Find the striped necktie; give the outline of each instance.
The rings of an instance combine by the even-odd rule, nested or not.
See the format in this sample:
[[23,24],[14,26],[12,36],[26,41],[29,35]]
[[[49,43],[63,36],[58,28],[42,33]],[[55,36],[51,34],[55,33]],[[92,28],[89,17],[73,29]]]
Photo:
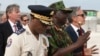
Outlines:
[[18,29],[16,24],[12,27],[14,27],[14,32],[17,32]]

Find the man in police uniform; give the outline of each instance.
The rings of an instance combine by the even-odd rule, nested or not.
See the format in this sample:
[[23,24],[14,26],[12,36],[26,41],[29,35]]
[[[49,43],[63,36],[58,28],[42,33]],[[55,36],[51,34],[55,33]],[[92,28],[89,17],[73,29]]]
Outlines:
[[47,27],[51,25],[51,21],[53,21],[49,18],[51,17],[51,13],[53,10],[47,7],[40,5],[29,5],[28,7],[31,11],[31,12],[30,16],[31,14],[31,19],[28,25],[26,25],[25,29],[22,29],[17,32],[17,34],[14,33],[8,38],[7,43],[5,54],[5,56],[46,56],[47,54],[47,48],[49,45],[48,41],[46,37],[47,36],[45,36],[41,33],[44,33]]

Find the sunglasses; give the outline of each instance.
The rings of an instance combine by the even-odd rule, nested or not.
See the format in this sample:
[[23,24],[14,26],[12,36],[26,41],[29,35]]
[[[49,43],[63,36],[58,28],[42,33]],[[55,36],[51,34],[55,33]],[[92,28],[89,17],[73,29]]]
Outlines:
[[25,20],[22,20],[26,22],[27,21],[29,21],[29,19]]
[[85,17],[87,15],[83,14],[80,14],[78,15],[77,16]]

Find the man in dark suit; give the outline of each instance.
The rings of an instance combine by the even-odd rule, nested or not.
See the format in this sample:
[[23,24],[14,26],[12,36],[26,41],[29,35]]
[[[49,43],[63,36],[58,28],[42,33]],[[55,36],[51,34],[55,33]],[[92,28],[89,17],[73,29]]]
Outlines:
[[[17,32],[15,31],[19,29],[21,28],[22,28],[22,27],[18,21],[20,19],[19,16],[20,18],[20,13],[19,6],[15,4],[13,4],[9,5],[6,9],[7,21],[4,23],[0,24],[0,56],[4,56],[5,48],[8,36],[9,37],[13,32]],[[16,28],[13,26],[16,25]]]
[[[69,15],[69,19],[67,20],[69,20],[69,24],[67,28],[66,29],[66,30],[70,37],[74,44],[76,42],[80,35],[81,37],[84,33],[84,28],[83,30],[81,26],[85,23],[85,14],[83,10],[79,7],[72,7],[70,8],[74,11]],[[88,48],[86,48],[86,44],[84,44],[84,45],[78,48],[73,51],[74,55],[75,56],[85,56],[86,54],[84,53],[87,53],[83,51],[88,50]],[[90,51],[91,52],[90,56],[92,53],[92,47]]]

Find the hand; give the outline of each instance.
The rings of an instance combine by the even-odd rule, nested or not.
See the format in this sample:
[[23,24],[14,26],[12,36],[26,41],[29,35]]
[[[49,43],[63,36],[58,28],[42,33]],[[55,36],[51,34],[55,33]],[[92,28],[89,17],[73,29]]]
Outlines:
[[91,31],[87,31],[84,35],[80,36],[79,37],[76,43],[80,46],[84,45],[85,42],[86,44],[87,40],[89,40],[90,36],[89,38],[90,32]]
[[89,48],[84,48],[84,52],[85,56],[92,56],[92,54],[98,54],[98,52],[95,52],[100,49],[96,48],[95,49],[96,45],[93,46]]

